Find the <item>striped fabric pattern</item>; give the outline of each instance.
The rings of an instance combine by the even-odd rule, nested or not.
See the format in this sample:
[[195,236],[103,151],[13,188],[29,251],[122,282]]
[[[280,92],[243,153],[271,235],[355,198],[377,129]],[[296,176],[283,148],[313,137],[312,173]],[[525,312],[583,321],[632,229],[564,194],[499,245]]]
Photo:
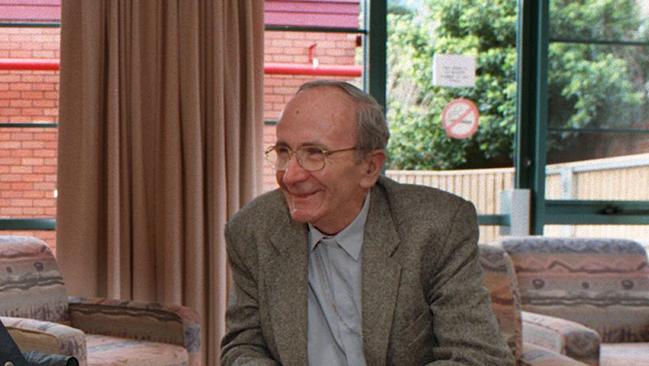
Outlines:
[[521,358],[522,348],[521,319],[521,313],[515,274],[513,272],[513,266],[511,261],[506,253],[502,249],[492,246],[480,245],[480,263],[484,272],[484,279],[485,287],[490,290],[492,308],[497,317],[502,335],[506,340],[517,360]]
[[[542,366],[584,366],[589,364],[577,360],[559,352],[570,353],[572,348],[563,346],[571,341],[564,339],[560,339],[561,346],[544,347],[538,344],[543,342],[543,337],[550,333],[555,337],[563,337],[563,334],[581,333],[583,327],[563,321],[560,327],[555,328],[563,331],[558,335],[551,326],[549,330],[537,333],[525,331],[525,336],[532,335],[530,342],[523,338],[523,329],[528,325],[525,319],[526,315],[521,309],[517,280],[512,260],[506,252],[498,245],[479,245],[480,256],[479,260],[483,269],[485,286],[490,292],[493,310],[499,323],[501,333],[506,340],[517,360],[517,365]],[[595,348],[594,354],[598,355],[598,339],[596,335],[593,339],[589,339],[597,344],[570,345],[577,351],[572,353],[587,354],[579,360],[592,359],[590,350]],[[553,320],[547,317],[549,321]]]
[[63,280],[56,262],[48,246],[39,240],[33,238],[17,236],[0,236],[0,316],[7,316],[28,318],[56,322],[68,322],[67,306],[68,302]]
[[521,293],[521,299],[524,310],[569,319],[585,325],[599,333],[604,343],[623,342],[649,342],[649,268],[644,248],[636,241],[612,239],[554,238],[542,237],[504,238],[500,243],[513,259]]

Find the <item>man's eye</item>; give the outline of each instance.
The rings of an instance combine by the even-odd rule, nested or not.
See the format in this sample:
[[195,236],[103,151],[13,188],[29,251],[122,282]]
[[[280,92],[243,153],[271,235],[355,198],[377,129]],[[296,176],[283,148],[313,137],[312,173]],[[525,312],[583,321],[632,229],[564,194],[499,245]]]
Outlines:
[[318,147],[306,147],[303,149],[306,154],[310,156],[319,156],[324,154],[324,152],[322,148]]
[[276,147],[275,150],[278,156],[285,156],[289,155],[289,149],[286,147]]

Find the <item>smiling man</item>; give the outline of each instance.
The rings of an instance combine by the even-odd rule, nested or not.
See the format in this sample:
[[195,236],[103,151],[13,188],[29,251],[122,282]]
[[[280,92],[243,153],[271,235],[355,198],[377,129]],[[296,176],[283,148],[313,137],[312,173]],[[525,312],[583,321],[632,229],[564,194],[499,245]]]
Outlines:
[[226,226],[226,239],[233,280],[226,317],[226,334],[222,342],[222,364],[227,365],[450,365],[513,365],[513,358],[498,331],[478,261],[476,212],[470,203],[450,194],[431,188],[400,184],[380,176],[389,134],[383,113],[373,98],[350,84],[334,81],[314,81],[303,85],[282,112],[277,128],[277,142],[266,151],[266,157],[275,167],[279,189],[261,196],[242,209]]

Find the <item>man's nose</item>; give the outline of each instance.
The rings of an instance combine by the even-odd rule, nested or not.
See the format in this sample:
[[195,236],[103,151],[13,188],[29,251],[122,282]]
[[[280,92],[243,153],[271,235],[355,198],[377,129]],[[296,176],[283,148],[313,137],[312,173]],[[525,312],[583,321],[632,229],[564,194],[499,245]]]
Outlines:
[[291,184],[299,182],[304,180],[308,178],[308,173],[299,163],[296,156],[294,154],[287,163],[284,172],[283,170],[282,181],[286,184]]

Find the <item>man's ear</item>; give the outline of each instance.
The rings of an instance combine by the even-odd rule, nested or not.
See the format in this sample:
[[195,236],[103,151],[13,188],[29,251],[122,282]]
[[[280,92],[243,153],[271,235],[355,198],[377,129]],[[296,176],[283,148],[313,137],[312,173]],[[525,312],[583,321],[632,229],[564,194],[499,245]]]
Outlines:
[[362,165],[364,169],[360,184],[362,188],[369,189],[376,183],[383,167],[386,157],[385,151],[381,149],[382,150],[375,150],[371,152],[366,156]]

